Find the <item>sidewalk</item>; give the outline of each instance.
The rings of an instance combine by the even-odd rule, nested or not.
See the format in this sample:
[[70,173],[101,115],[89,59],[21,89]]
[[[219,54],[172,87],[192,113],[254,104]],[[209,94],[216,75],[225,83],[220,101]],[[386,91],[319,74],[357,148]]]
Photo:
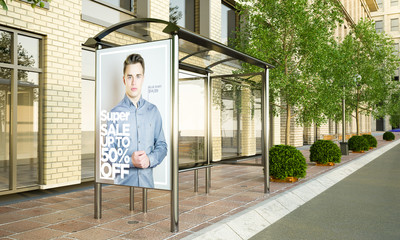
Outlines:
[[[170,195],[168,191],[148,190],[148,214],[141,213],[141,189],[135,189],[135,211],[129,211],[129,188],[118,186],[109,186],[103,187],[103,205],[102,219],[94,219],[94,192],[93,188],[31,199],[25,201],[2,203],[0,199],[0,236],[4,239],[180,239],[186,237],[192,238],[210,230],[208,226],[214,229],[224,224],[229,220],[236,219],[255,207],[277,198],[290,190],[298,189],[304,184],[323,174],[334,170],[357,158],[376,155],[386,146],[399,143],[399,140],[392,142],[383,141],[381,136],[376,136],[378,141],[378,149],[362,154],[352,154],[342,157],[342,162],[333,167],[318,167],[313,163],[308,162],[307,177],[295,183],[271,183],[271,194],[264,194],[262,167],[226,165],[219,165],[212,168],[212,174],[211,191],[207,196],[204,192],[204,171],[199,171],[199,193],[193,193],[193,172],[181,173],[179,177],[180,190],[179,194],[180,200],[179,233],[170,233]],[[308,160],[309,150],[301,150]],[[400,138],[400,133],[396,133],[396,139]]]

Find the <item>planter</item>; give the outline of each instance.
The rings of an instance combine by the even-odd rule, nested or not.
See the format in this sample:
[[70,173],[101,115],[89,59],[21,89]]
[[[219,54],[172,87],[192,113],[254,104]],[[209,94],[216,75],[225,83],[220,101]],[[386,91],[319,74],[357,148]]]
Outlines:
[[293,183],[299,180],[297,179],[299,178],[293,177],[286,177],[286,179],[278,179],[272,176],[270,176],[270,181],[275,182],[291,183]]
[[336,164],[333,162],[321,163],[317,162],[316,165],[317,166],[333,166]]
[[364,153],[366,151],[362,150],[360,151],[352,151],[352,153]]

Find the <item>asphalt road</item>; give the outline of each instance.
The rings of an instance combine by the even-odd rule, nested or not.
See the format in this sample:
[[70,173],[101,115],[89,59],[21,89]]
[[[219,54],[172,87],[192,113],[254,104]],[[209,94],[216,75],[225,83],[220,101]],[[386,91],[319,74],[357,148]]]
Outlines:
[[370,239],[379,240],[400,240],[400,144],[399,144],[373,161],[349,176],[308,202],[254,236],[250,240],[267,239],[277,239],[281,240],[290,239],[301,240],[299,239],[309,240],[316,239],[320,240],[330,239],[339,240],[337,239],[366,240]]

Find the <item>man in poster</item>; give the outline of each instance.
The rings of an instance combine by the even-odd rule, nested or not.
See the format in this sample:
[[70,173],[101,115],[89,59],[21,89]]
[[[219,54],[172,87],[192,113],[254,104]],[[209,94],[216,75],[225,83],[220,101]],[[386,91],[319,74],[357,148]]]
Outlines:
[[[156,106],[142,98],[141,92],[144,79],[145,66],[144,59],[138,54],[130,54],[124,62],[123,71],[123,82],[125,86],[125,97],[109,112],[114,113],[120,113],[122,117],[118,121],[108,122],[115,125],[116,132],[123,132],[129,130],[126,135],[129,136],[130,144],[126,148],[115,142],[113,148],[123,148],[122,151],[126,156],[130,156],[129,169],[129,173],[125,174],[120,172],[115,174],[114,184],[133,186],[148,188],[154,188],[153,172],[153,168],[160,164],[167,154],[167,147],[162,126],[162,121],[160,113]],[[124,125],[129,127],[122,129]]]

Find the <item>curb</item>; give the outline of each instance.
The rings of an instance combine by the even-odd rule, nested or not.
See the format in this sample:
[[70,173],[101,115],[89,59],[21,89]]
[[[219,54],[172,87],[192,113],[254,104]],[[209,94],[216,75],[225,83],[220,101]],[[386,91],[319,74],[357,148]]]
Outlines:
[[264,201],[241,212],[225,219],[211,226],[194,233],[182,239],[185,240],[209,240],[225,239],[236,240],[248,239],[277,221],[323,192],[337,183],[383,154],[400,143],[400,139],[374,151],[366,154],[319,176],[289,190]]

